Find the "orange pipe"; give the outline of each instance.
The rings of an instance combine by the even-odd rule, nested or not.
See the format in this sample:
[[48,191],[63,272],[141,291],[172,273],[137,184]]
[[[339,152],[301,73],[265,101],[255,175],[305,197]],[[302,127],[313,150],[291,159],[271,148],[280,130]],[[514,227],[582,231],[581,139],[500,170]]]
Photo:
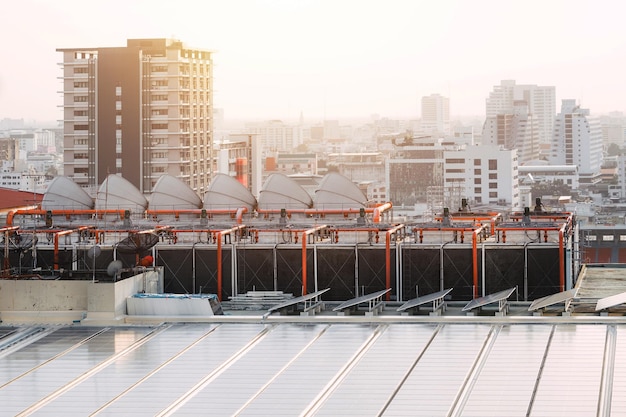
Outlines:
[[245,226],[241,225],[240,226],[236,226],[230,229],[224,230],[217,232],[217,293],[219,301],[222,301],[223,274],[222,259],[222,236],[228,235],[235,231],[245,228]]
[[244,210],[244,213],[248,211],[246,207],[240,207],[235,209],[161,209],[155,210],[149,209],[144,212],[148,215],[167,215],[190,214],[195,214],[199,215],[202,214],[203,210],[208,214],[235,214],[241,210]]
[[472,251],[473,263],[472,268],[474,291],[474,298],[478,298],[478,258],[477,243],[479,234],[485,226],[485,224],[479,228],[473,231],[472,238]]
[[12,226],[15,215],[46,215],[49,210],[52,216],[64,215],[82,215],[115,214],[119,214],[121,219],[123,219],[125,210],[112,209],[104,210],[97,210],[93,209],[85,210],[53,210],[31,209],[26,210],[14,210],[8,213],[6,222],[8,226]]
[[[404,227],[404,225],[400,224],[386,231],[385,255],[386,263],[386,289],[391,289],[391,266],[390,247],[391,235],[397,231]],[[390,302],[390,292],[387,292],[386,296],[386,300]]]
[[55,232],[54,239],[54,271],[59,269],[59,237],[65,235],[84,230],[92,229],[94,226],[82,226],[75,229],[65,230],[59,232]]
[[314,228],[306,230],[302,232],[302,257],[301,255],[302,261],[302,294],[303,296],[307,294],[307,265],[306,240],[306,236],[317,231],[323,229],[327,227],[326,225],[321,225]]
[[[315,215],[336,214],[360,214],[361,208],[332,209],[323,209],[308,208],[304,209],[285,209],[286,215],[297,214]],[[381,213],[391,208],[393,203],[388,202],[375,207],[362,208],[365,212],[370,214],[378,212]],[[283,209],[257,209],[258,214],[280,214]]]
[[565,266],[564,243],[564,235],[567,224],[564,224],[559,231],[559,278],[560,292],[565,291]]

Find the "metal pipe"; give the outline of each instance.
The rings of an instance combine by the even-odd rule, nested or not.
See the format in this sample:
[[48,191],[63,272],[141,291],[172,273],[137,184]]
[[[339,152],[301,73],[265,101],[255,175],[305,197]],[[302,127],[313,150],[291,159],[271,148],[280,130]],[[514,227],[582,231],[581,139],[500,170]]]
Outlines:
[[93,226],[82,226],[75,229],[66,230],[57,232],[54,235],[54,271],[59,269],[59,237],[62,236],[68,235],[72,233],[77,232],[84,230],[93,229]]
[[15,231],[19,229],[19,227],[15,226],[10,226],[8,227],[0,228],[0,232],[4,232],[5,236],[4,255],[3,268],[6,272],[10,269],[9,250],[9,233],[7,232]]
[[[400,224],[386,231],[385,253],[386,271],[386,289],[391,289],[391,266],[390,251],[390,247],[391,235],[401,229],[404,228],[404,224]],[[386,292],[386,300],[390,302],[390,292]]]
[[321,225],[316,227],[303,231],[301,236],[302,240],[301,245],[302,243],[302,256],[301,254],[302,262],[302,294],[303,296],[307,294],[307,269],[306,260],[307,262],[306,244],[307,236],[319,230],[321,230],[327,227],[326,225]]
[[230,229],[218,231],[217,234],[217,293],[219,301],[222,301],[223,266],[222,265],[222,236],[228,235],[234,232],[246,227],[243,225],[238,225]]
[[8,213],[6,222],[7,226],[12,226],[15,215],[46,215],[49,211],[52,216],[65,215],[67,216],[72,215],[93,215],[118,214],[122,220],[123,219],[125,210],[114,209],[98,210],[93,209],[71,210],[53,210],[31,209],[22,209],[18,210],[13,210]]
[[485,225],[483,225],[477,229],[473,231],[472,236],[472,271],[474,290],[474,298],[478,298],[478,257],[477,246],[478,234],[484,229]]

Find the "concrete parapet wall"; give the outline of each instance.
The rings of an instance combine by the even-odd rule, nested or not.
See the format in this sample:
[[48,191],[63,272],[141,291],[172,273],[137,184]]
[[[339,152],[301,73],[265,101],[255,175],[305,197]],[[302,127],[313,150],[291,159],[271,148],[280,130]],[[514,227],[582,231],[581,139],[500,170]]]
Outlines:
[[[0,320],[6,322],[10,321],[19,322],[45,322],[66,323],[84,319],[91,320],[115,320],[126,315],[126,297],[144,291],[144,286],[151,288],[162,287],[162,269],[155,271],[148,271],[114,283],[71,280],[0,280]],[[159,281],[161,285],[154,285]]]

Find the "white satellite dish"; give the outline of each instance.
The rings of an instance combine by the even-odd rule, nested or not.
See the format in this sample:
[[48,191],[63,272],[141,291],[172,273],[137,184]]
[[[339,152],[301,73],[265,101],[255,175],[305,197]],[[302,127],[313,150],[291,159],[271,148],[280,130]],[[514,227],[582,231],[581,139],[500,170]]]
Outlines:
[[114,276],[122,269],[123,265],[121,261],[119,260],[115,260],[110,263],[109,264],[107,268],[107,274],[112,277]]

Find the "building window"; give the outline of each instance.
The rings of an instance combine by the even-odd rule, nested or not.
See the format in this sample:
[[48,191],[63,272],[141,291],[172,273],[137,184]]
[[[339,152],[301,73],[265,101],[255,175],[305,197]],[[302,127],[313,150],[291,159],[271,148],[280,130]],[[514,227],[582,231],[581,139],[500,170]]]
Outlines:
[[481,175],[481,169],[474,169],[474,175]]
[[481,159],[475,159],[474,161],[474,165],[476,166],[480,166],[481,164]]
[[482,192],[482,188],[480,187],[475,187],[474,189],[474,193],[477,194],[481,194]]
[[489,170],[497,170],[497,160],[493,159],[490,159],[489,162]]
[[498,179],[497,177],[497,173],[490,173],[489,175],[489,179],[493,180],[497,180]]
[[474,184],[481,184],[481,178],[475,178],[474,180]]
[[498,193],[496,192],[489,192],[489,198],[496,198],[498,197]]
[[496,183],[489,183],[489,188],[492,189],[496,189],[498,188],[498,184]]
[[465,159],[461,158],[451,158],[445,160],[445,163],[452,164],[463,164],[465,163]]

